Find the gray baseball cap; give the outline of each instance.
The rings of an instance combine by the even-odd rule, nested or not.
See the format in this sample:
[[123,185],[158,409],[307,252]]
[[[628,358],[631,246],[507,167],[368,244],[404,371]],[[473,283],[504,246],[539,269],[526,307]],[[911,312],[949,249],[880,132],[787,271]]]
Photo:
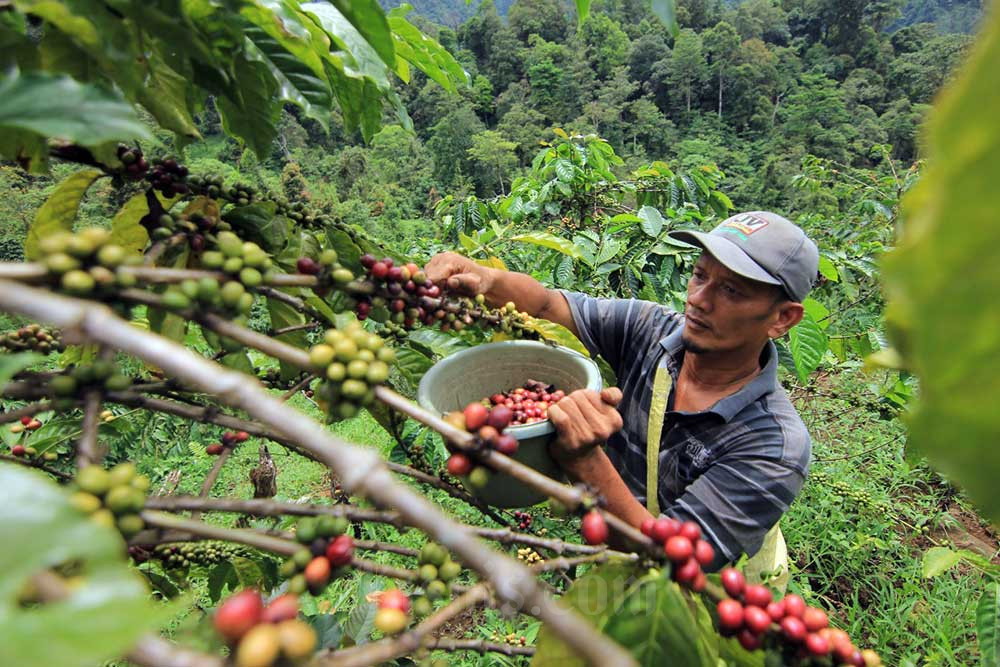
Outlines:
[[798,226],[783,217],[771,212],[755,211],[735,215],[725,220],[708,233],[696,231],[674,231],[669,233],[670,237],[705,249],[716,259],[735,273],[755,281],[781,286],[794,301],[801,302],[811,289],[817,276],[819,256],[817,247]]

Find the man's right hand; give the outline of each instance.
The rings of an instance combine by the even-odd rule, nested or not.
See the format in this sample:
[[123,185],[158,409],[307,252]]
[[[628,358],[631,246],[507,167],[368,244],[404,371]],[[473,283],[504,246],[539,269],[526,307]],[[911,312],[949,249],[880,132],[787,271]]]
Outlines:
[[487,293],[492,285],[490,270],[465,257],[452,252],[445,252],[434,256],[426,265],[424,270],[428,278],[434,282],[445,287],[454,292],[469,296]]

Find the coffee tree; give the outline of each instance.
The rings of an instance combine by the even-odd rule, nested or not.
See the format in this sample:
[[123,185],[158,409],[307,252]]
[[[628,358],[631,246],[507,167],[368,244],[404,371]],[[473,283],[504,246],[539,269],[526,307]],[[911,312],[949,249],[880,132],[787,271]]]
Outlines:
[[[515,311],[448,293],[411,260],[300,202],[189,169],[182,158],[127,141],[152,138],[132,106],[141,105],[158,127],[173,132],[178,149],[198,138],[192,118],[211,94],[227,131],[260,153],[270,147],[285,102],[326,124],[335,101],[347,127],[372,136],[386,106],[404,116],[388,77],[407,80],[412,66],[448,90],[464,84],[465,74],[449,54],[394,10],[385,15],[375,2],[265,3],[0,1],[3,78],[0,88],[0,153],[29,170],[44,171],[52,161],[76,165],[38,212],[25,242],[26,263],[0,263],[0,309],[36,321],[3,335],[0,362],[1,420],[18,440],[0,466],[6,501],[0,511],[6,537],[0,591],[3,664],[87,664],[120,657],[144,665],[374,665],[406,656],[429,662],[442,652],[471,651],[533,656],[536,664],[655,665],[882,664],[795,595],[781,597],[730,568],[717,577],[701,571],[715,556],[696,525],[660,518],[635,529],[605,511],[593,490],[552,480],[518,462],[503,431],[512,418],[504,399],[445,418],[422,410],[407,397],[420,377],[454,338],[465,344],[527,336],[578,346],[565,330]],[[217,456],[197,497],[157,493],[131,463],[105,466],[104,430],[121,417],[121,407],[211,424],[226,432],[204,452]],[[290,503],[209,496],[236,447],[273,444],[328,466],[345,492],[371,505]],[[596,231],[595,253],[574,255],[554,234],[511,239],[555,250],[550,267],[560,282],[581,275],[664,297],[675,288],[661,261],[651,267],[621,246],[605,249],[611,234],[634,224],[651,240],[662,232],[662,202],[650,187],[637,212],[611,210],[602,218],[622,228]],[[584,544],[532,534],[530,513],[516,512],[513,530],[465,526],[428,501],[417,489],[437,488],[506,523],[508,519],[475,499],[475,471],[508,475],[549,495],[553,511],[578,514]],[[330,423],[367,410],[403,442],[404,417],[442,435],[457,463],[446,472],[427,467],[410,440],[409,466],[340,439],[286,401],[300,391],[313,397]],[[510,205],[523,217],[554,208],[587,231],[594,200],[574,200],[574,179],[586,179],[586,169],[556,148],[538,158],[537,177],[513,184]],[[373,624],[355,635],[330,633],[322,612],[305,614],[305,602],[351,571],[370,572],[398,583],[372,594]],[[153,602],[148,586],[169,597],[172,581],[207,570],[214,639],[198,649],[178,646],[154,634],[182,604]],[[482,605],[539,618],[543,627],[536,643],[447,637],[440,630],[468,609]],[[106,228],[74,228],[80,201],[97,182],[107,183],[123,203]],[[664,168],[643,174],[676,199],[675,189],[690,186],[699,206],[723,212],[729,207],[708,176],[680,178]],[[412,528],[427,536],[420,550],[360,539],[358,528],[371,523]],[[201,518],[216,513],[297,518],[292,532],[224,527]],[[557,604],[546,575],[589,567]],[[385,567],[364,554],[387,550],[412,559],[412,568]],[[274,479],[263,447],[254,483],[264,490]],[[43,419],[67,425],[64,433],[33,441]],[[133,565],[155,560],[171,577],[138,574]],[[474,252],[490,241],[458,230]],[[501,549],[515,544],[517,560]],[[583,21],[589,3],[577,2]]]

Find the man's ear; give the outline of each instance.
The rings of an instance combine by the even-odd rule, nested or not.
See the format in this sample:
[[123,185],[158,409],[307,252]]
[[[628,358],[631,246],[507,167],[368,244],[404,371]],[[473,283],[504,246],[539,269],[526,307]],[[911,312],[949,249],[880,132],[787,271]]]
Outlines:
[[801,321],[804,315],[804,307],[800,302],[785,301],[777,307],[777,318],[768,330],[768,336],[773,339],[781,338],[790,329]]

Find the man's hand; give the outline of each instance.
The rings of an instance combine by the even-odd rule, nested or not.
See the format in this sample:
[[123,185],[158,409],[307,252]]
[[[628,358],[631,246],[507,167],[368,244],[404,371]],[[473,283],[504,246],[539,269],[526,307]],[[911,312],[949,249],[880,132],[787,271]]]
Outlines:
[[571,393],[557,403],[548,408],[548,417],[557,430],[558,436],[552,447],[552,454],[559,461],[570,461],[581,458],[605,442],[612,435],[622,429],[623,421],[616,407],[622,399],[622,392],[616,387],[604,388],[600,393],[590,390],[578,390]]
[[463,256],[450,252],[445,252],[434,256],[425,267],[425,271],[427,278],[455,292],[469,296],[484,294],[490,289],[492,282],[488,269]]

